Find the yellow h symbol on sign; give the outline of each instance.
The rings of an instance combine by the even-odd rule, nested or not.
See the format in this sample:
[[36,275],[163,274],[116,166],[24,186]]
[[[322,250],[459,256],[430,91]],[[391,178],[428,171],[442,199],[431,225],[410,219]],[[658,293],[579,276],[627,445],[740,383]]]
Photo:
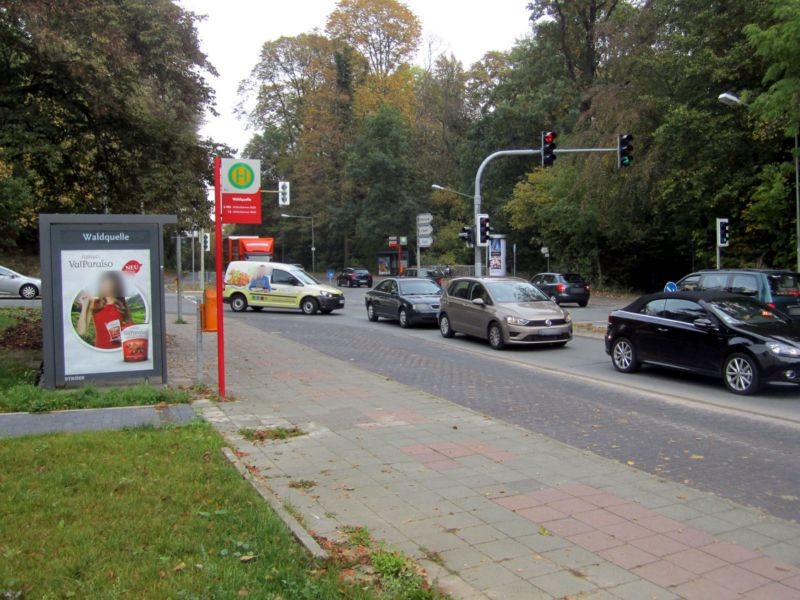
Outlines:
[[252,168],[246,164],[240,163],[232,166],[229,171],[228,176],[229,182],[235,187],[241,189],[247,188],[253,183],[254,175]]

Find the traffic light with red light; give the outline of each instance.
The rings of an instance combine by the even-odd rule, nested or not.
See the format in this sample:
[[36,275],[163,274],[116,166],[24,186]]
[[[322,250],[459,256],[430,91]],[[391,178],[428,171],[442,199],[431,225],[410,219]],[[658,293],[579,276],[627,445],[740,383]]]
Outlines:
[[557,157],[554,152],[557,148],[555,141],[558,135],[555,131],[543,131],[541,134],[541,163],[543,167],[552,166]]
[[618,168],[620,168],[631,165],[633,161],[633,147],[632,143],[633,139],[633,135],[629,133],[618,135],[618,146],[617,150],[618,158]]

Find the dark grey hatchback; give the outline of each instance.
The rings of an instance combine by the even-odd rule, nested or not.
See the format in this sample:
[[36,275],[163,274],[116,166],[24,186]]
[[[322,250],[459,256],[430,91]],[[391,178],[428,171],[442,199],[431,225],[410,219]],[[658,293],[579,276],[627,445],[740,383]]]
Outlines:
[[384,280],[366,294],[365,300],[367,316],[370,321],[377,321],[381,318],[397,320],[402,328],[407,328],[414,324],[428,323],[433,324],[437,322],[437,313],[439,309],[442,290],[435,282],[426,278],[389,278]]
[[730,392],[747,395],[756,393],[765,382],[800,383],[800,329],[784,314],[750,297],[720,292],[661,293],[643,296],[624,308],[611,313],[605,339],[606,352],[611,356],[613,366],[620,372],[631,373],[648,363],[721,378]]

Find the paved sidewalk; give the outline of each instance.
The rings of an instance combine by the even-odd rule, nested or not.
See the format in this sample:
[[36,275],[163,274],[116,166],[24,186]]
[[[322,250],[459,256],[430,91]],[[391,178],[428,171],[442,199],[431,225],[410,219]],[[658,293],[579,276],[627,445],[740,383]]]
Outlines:
[[[308,527],[320,535],[335,536],[342,526],[365,526],[380,539],[420,560],[447,591],[460,598],[702,599],[741,598],[775,600],[800,598],[800,526],[671,482],[488,417],[321,354],[277,336],[267,336],[239,321],[227,320],[228,390],[236,402],[200,403],[204,414],[227,438],[251,470],[301,514]],[[170,327],[177,341],[171,356],[171,379],[189,381],[194,373],[194,325]],[[297,426],[307,434],[284,441],[247,442],[241,429]],[[214,335],[206,335],[207,348],[213,348]]]
[[16,413],[0,414],[0,438],[59,432],[74,432],[119,429],[150,425],[157,426],[167,423],[187,423],[195,417],[194,409],[188,405],[170,405],[163,408],[156,408],[151,406],[69,410],[44,413]]

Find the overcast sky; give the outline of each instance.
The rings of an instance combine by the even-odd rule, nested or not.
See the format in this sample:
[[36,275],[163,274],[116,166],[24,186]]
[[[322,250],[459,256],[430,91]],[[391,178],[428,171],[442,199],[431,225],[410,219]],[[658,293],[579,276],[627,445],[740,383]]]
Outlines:
[[[234,116],[233,111],[238,101],[236,92],[239,82],[248,76],[258,57],[261,45],[266,41],[311,31],[316,28],[323,30],[327,15],[335,8],[336,0],[178,0],[183,7],[208,18],[198,26],[203,49],[219,73],[219,77],[209,79],[216,92],[218,117],[209,117],[200,132],[218,141],[227,143],[241,152],[253,132],[247,130],[245,123]],[[420,18],[423,28],[423,47],[416,61],[423,66],[427,58],[427,40],[431,40],[437,52],[452,52],[466,67],[478,60],[489,50],[506,50],[529,31],[526,7],[529,0],[406,0],[405,4]]]

